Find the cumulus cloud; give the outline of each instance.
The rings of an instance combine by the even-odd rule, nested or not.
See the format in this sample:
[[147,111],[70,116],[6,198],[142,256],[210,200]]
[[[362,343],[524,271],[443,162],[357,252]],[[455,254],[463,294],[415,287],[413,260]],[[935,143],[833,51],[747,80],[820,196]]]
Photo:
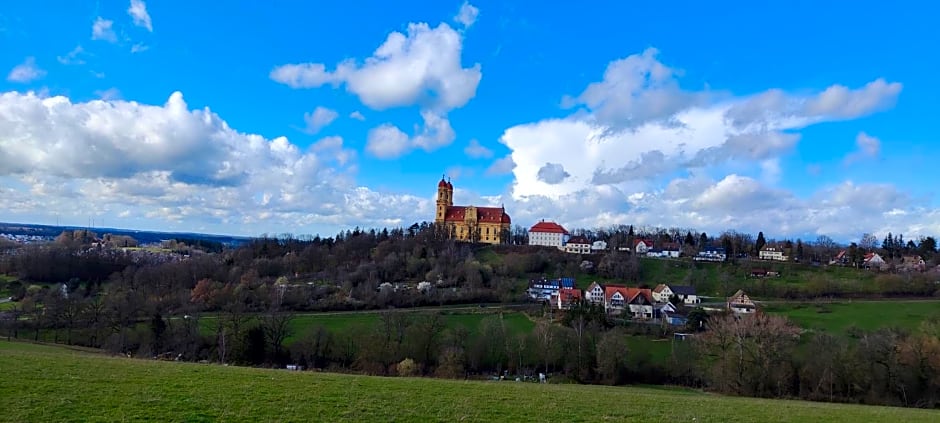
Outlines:
[[821,93],[811,96],[789,95],[778,89],[769,90],[734,104],[727,112],[727,117],[733,125],[739,128],[799,128],[819,122],[852,119],[864,116],[893,107],[902,89],[902,84],[895,82],[889,82],[879,78],[858,89],[853,89],[837,84],[829,87]]
[[411,143],[408,135],[393,125],[389,124],[384,124],[370,130],[367,137],[366,151],[375,157],[382,159],[391,159],[399,157],[405,153],[409,148]]
[[476,95],[476,89],[482,77],[480,64],[465,68],[461,65],[462,35],[444,22],[433,28],[425,23],[410,23],[406,32],[392,32],[373,54],[360,63],[351,59],[340,62],[332,71],[321,63],[305,63],[281,65],[272,70],[269,76],[274,81],[296,88],[316,88],[324,85],[345,86],[347,91],[357,96],[362,103],[375,110],[417,105],[420,109],[424,127],[415,129],[414,135],[405,142],[401,136],[405,132],[386,123],[373,130],[372,147],[366,149],[377,157],[390,158],[397,157],[416,147],[431,151],[452,142],[455,137],[446,113],[463,106]]
[[[601,81],[592,83],[576,98],[565,98],[564,105],[586,107],[569,116],[521,124],[506,129],[499,140],[511,150],[515,180],[513,196],[543,195],[556,198],[597,185],[612,185],[618,189],[629,191],[653,189],[658,178],[673,177],[695,169],[710,169],[733,165],[742,176],[753,176],[759,173],[764,181],[778,180],[781,172],[779,159],[795,150],[802,137],[798,130],[814,123],[855,118],[880,111],[893,105],[901,89],[901,84],[877,79],[859,88],[834,85],[816,93],[792,94],[773,89],[753,95],[737,97],[727,93],[718,96],[706,91],[682,91],[677,82],[680,72],[660,62],[655,48],[610,62]],[[571,176],[551,185],[538,177],[544,163],[558,163]]]
[[425,109],[421,114],[424,123],[420,127],[416,126],[415,133],[411,138],[402,130],[390,123],[386,123],[370,130],[367,141],[366,150],[374,156],[383,159],[391,159],[400,157],[412,149],[419,148],[429,152],[451,143],[456,136],[447,118]]
[[540,181],[553,185],[560,183],[571,175],[563,169],[565,168],[561,164],[555,163],[546,163],[538,170],[537,177]]
[[336,85],[345,84],[347,90],[357,96],[366,105],[376,110],[418,104],[435,109],[448,110],[463,106],[474,96],[482,75],[479,63],[467,68],[461,66],[462,35],[443,22],[434,29],[425,23],[410,23],[405,33],[392,32],[382,44],[361,64],[351,60],[343,61],[330,71],[321,63],[288,64],[276,67],[270,74],[270,79],[294,88],[314,88],[329,84]]
[[100,40],[113,43],[117,42],[117,36],[113,29],[113,21],[105,19],[99,16],[96,19],[92,27],[92,40]]
[[311,113],[304,113],[304,121],[306,125],[304,131],[310,134],[318,133],[323,128],[333,122],[339,115],[336,111],[331,109],[319,106]]
[[151,32],[153,31],[151,18],[146,8],[146,3],[142,0],[131,0],[127,12],[132,18],[135,25],[146,29]]
[[[30,93],[0,93],[0,186],[6,187],[5,198],[17,207],[6,210],[5,217],[58,213],[64,216],[106,216],[116,222],[120,213],[141,220],[127,225],[150,227],[166,223],[162,228],[211,229],[256,234],[266,231],[307,231],[343,227],[349,224],[376,225],[433,214],[430,200],[377,192],[355,185],[353,175],[355,153],[344,147],[341,137],[325,137],[304,151],[284,137],[268,139],[258,135],[237,132],[209,108],[190,110],[180,93],[173,93],[163,105],[149,105],[118,100],[96,100],[77,104],[62,96],[46,97]],[[373,199],[380,210],[361,209],[363,198]]]
[[649,47],[645,52],[611,62],[604,73],[602,81],[592,83],[577,97],[564,99],[563,103],[568,106],[585,105],[598,122],[613,128],[628,128],[633,129],[649,122],[668,122],[678,112],[701,101],[701,96],[681,90],[675,77],[681,72],[664,65],[657,58],[658,50]]
[[19,83],[28,83],[42,78],[46,75],[46,71],[38,67],[34,57],[27,57],[24,62],[14,67],[7,76],[7,81]]
[[856,144],[857,148],[855,152],[850,153],[845,157],[844,162],[847,165],[868,158],[875,158],[879,155],[881,147],[881,143],[878,138],[871,136],[864,132],[860,132],[856,138]]
[[361,112],[357,111],[353,111],[349,116],[352,120],[353,119],[360,121],[365,121],[365,117]]
[[457,15],[454,17],[454,21],[460,23],[463,27],[468,28],[473,25],[476,21],[479,14],[479,9],[472,5],[466,0],[461,6],[459,10]]
[[484,158],[491,158],[493,155],[493,151],[489,149],[479,143],[478,139],[471,139],[468,145],[464,148],[464,152],[468,157],[477,159]]

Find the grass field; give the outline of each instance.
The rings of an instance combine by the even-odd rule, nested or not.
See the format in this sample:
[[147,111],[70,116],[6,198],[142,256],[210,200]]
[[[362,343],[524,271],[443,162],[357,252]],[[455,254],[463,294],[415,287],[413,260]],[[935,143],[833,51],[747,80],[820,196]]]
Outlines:
[[862,301],[826,303],[801,303],[773,304],[763,308],[766,312],[784,315],[804,328],[825,331],[833,333],[843,333],[852,326],[866,330],[873,330],[885,327],[897,327],[910,330],[917,329],[924,320],[934,316],[940,316],[940,301],[922,300],[924,301]]
[[[350,312],[341,313],[298,314],[291,322],[292,336],[286,340],[286,344],[290,344],[294,339],[319,326],[336,333],[352,330],[361,330],[365,328],[371,328],[379,322],[379,312]],[[466,328],[471,335],[475,334],[484,318],[498,315],[498,311],[493,309],[482,309],[476,312],[467,310],[444,310],[440,311],[450,329],[459,326]],[[503,320],[508,330],[512,333],[528,333],[535,327],[534,322],[521,312],[511,311],[503,311]],[[208,316],[200,320],[203,333],[210,334],[215,330],[216,319]],[[412,318],[419,319],[431,311],[395,311],[401,313],[406,313]]]
[[762,422],[809,421],[815,422],[872,421],[932,422],[940,420],[939,411],[727,397],[685,390],[498,382],[459,381],[413,378],[388,378],[231,367],[115,358],[57,347],[0,341],[0,365],[5,380],[0,386],[0,395],[5,400],[0,421],[19,422],[81,421],[153,421],[158,422],[259,421],[549,421],[582,422],[605,421]]

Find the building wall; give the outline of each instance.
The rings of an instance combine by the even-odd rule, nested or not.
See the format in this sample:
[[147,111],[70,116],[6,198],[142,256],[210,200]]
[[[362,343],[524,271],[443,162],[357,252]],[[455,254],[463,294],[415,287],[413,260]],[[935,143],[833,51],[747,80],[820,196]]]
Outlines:
[[548,246],[560,248],[564,245],[565,238],[565,234],[559,233],[535,232],[529,232],[529,245]]

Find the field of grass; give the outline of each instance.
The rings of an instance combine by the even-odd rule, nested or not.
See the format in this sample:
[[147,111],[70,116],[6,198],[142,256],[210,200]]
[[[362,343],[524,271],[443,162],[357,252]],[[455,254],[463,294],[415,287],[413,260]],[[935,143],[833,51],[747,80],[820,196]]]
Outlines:
[[390,378],[231,367],[201,364],[149,361],[111,357],[57,347],[0,341],[0,365],[5,379],[0,392],[4,400],[0,421],[23,422],[72,421],[252,421],[555,421],[578,422],[598,421],[771,422],[800,421],[826,422],[881,421],[931,422],[940,420],[939,411],[727,397],[686,390],[648,388],[563,385],[508,382],[457,381],[415,378]]
[[785,315],[803,328],[826,331],[832,333],[845,333],[847,329],[853,326],[866,330],[873,330],[885,327],[897,327],[910,330],[916,329],[925,320],[934,316],[940,316],[940,301],[923,300],[919,301],[846,301],[830,303],[781,303],[768,305],[764,308],[766,312]]
[[[298,314],[291,322],[292,336],[286,340],[286,344],[290,344],[294,339],[319,326],[335,333],[371,328],[379,322],[379,312],[346,312],[336,313]],[[440,311],[449,328],[463,326],[472,335],[476,333],[481,323],[485,318],[498,315],[498,311],[491,309],[481,309],[477,312],[466,310],[448,310],[446,308]],[[521,312],[511,311],[502,311],[503,320],[510,333],[529,333],[535,326],[533,321]],[[207,334],[214,332],[216,321],[214,316],[205,316],[200,322],[203,332]],[[416,311],[395,311],[399,313],[405,313],[412,318],[419,319],[431,311],[414,310]]]

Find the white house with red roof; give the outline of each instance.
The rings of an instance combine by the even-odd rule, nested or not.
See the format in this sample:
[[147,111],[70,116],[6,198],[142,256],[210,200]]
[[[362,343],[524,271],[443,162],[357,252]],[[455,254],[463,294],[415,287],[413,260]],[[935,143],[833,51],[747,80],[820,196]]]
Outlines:
[[566,310],[577,306],[582,300],[582,290],[575,288],[561,288],[558,292],[551,297],[551,303],[553,307],[562,310]]
[[634,247],[634,252],[638,255],[646,255],[653,246],[653,242],[649,240],[638,239],[640,240],[636,240]]
[[547,222],[543,220],[529,229],[529,245],[546,246],[556,247],[562,249],[569,238],[569,234],[567,230],[560,225],[554,222]]
[[620,285],[608,285],[604,287],[604,302],[605,310],[608,314],[617,315],[628,314],[634,318],[641,319],[651,319],[653,316],[653,300],[651,290],[647,289],[633,288]]

